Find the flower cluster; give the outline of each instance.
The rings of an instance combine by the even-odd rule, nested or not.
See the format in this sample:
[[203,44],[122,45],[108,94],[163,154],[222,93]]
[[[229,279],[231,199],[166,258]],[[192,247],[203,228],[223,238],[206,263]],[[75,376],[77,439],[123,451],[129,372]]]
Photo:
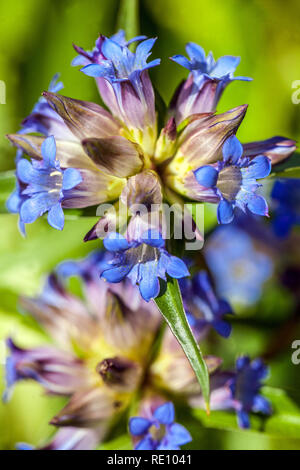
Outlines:
[[[9,210],[20,215],[21,230],[48,211],[48,223],[60,231],[64,224],[63,210],[70,208],[82,209],[108,202],[114,203],[117,213],[121,203],[126,203],[130,210],[124,224],[129,223],[127,232],[116,236],[112,234],[105,241],[106,247],[117,254],[111,265],[102,275],[112,282],[118,282],[126,276],[140,286],[141,293],[146,300],[156,297],[160,291],[159,278],[165,281],[166,275],[180,279],[189,273],[180,260],[168,254],[161,225],[143,224],[144,232],[130,209],[136,204],[144,204],[150,216],[155,204],[191,201],[218,203],[218,223],[227,224],[233,220],[237,208],[248,214],[268,215],[267,202],[257,192],[260,185],[256,180],[268,177],[272,165],[288,157],[296,147],[294,141],[280,137],[275,137],[264,141],[241,144],[235,136],[247,110],[247,105],[238,106],[224,113],[216,114],[216,107],[226,86],[234,80],[250,80],[245,77],[234,77],[234,72],[239,63],[239,58],[227,55],[215,61],[211,53],[206,56],[202,48],[192,42],[186,46],[190,59],[175,54],[171,59],[189,70],[189,76],[175,93],[166,114],[159,119],[155,104],[155,94],[148,70],[159,65],[160,59],[148,60],[156,40],[140,36],[127,41],[123,30],[109,38],[101,35],[90,53],[75,45],[78,54],[72,65],[80,65],[84,74],[95,78],[101,97],[107,109],[97,104],[66,97],[58,93],[63,86],[56,77],[24,123],[21,132],[7,136],[18,149],[16,190],[8,201]],[[104,215],[85,237],[86,241],[99,237],[99,228],[108,224]],[[135,53],[128,47],[136,43]],[[201,237],[195,226],[195,237]],[[152,237],[158,230],[159,236]],[[125,227],[118,227],[119,233]]]
[[[161,318],[154,304],[143,301],[137,289],[126,279],[118,284],[111,284],[100,279],[97,272],[104,270],[111,258],[106,252],[95,252],[82,261],[68,261],[63,263],[50,275],[42,292],[37,298],[21,298],[21,304],[51,335],[55,344],[28,349],[23,348],[11,338],[7,339],[8,357],[6,363],[6,383],[5,400],[10,399],[15,385],[22,380],[35,380],[50,394],[68,397],[69,401],[50,423],[59,429],[50,443],[41,443],[40,449],[93,449],[103,442],[115,422],[129,412],[129,429],[135,449],[177,449],[191,440],[191,435],[183,426],[175,422],[174,408],[169,398],[199,407],[204,406],[200,388],[193,371],[181,348],[169,330],[163,330],[160,347],[153,356],[157,335],[161,327]],[[237,373],[219,371],[222,360],[211,355],[205,358],[211,376],[212,386],[211,408],[237,410],[241,426],[247,425],[246,414],[252,411],[269,412],[268,404],[259,394],[260,385],[266,370],[260,361],[239,360]],[[195,298],[191,298],[192,287],[188,286],[190,303],[198,308],[191,313],[204,319],[191,326],[198,341],[202,341],[207,334],[210,325],[226,337],[230,332],[230,328],[221,317],[226,311],[230,311],[229,305],[217,298],[204,272],[192,281],[196,293]],[[81,278],[84,297],[78,297],[67,287],[71,276]],[[21,444],[19,449],[30,449],[29,445]],[[137,395],[141,400],[136,403]]]

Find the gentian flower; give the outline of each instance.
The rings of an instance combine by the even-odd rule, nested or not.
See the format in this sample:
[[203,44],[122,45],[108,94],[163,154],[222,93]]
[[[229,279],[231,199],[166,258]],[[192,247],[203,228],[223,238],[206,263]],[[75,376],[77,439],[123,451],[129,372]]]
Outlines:
[[234,77],[234,72],[240,61],[240,57],[228,56],[224,56],[215,61],[211,52],[206,56],[203,47],[191,42],[186,45],[186,51],[191,60],[182,55],[175,55],[170,59],[186,68],[190,71],[190,75],[184,84],[180,88],[176,102],[176,119],[178,124],[190,115],[203,112],[214,112],[224,90],[231,81],[236,80],[250,81],[252,78],[244,77]]
[[[148,63],[146,63],[156,39],[146,39],[139,43],[134,54],[130,49],[129,50],[128,43],[124,43],[124,36],[121,35],[122,40],[120,42],[120,37],[114,38],[100,37],[98,41],[98,47],[99,53],[98,60],[93,59],[93,63],[89,64],[82,68],[82,72],[89,76],[96,78],[102,98],[114,115],[122,120],[129,130],[132,136],[136,139],[140,138],[140,142],[146,153],[153,152],[156,136],[156,120],[153,88],[148,75],[148,69],[156,66],[160,64],[160,59],[156,59]],[[133,41],[141,40],[142,37],[136,37]],[[145,135],[141,135],[141,129]]]
[[271,276],[273,269],[273,264],[271,259],[268,254],[258,249],[249,235],[243,230],[234,226],[228,227],[219,227],[211,236],[207,242],[204,249],[204,254],[209,267],[216,281],[217,291],[220,295],[230,299],[230,301],[246,305],[250,305],[256,302],[260,296],[264,282]]
[[[247,157],[243,157],[243,147],[235,136],[232,136],[227,139],[223,147],[223,161],[218,163],[217,168],[210,165],[203,166],[194,171],[194,175],[200,187],[204,188],[204,192],[210,189],[220,200],[218,207],[218,219],[219,223],[230,223],[234,217],[234,208],[238,207],[244,211],[248,210],[255,214],[268,216],[268,209],[267,204],[264,198],[256,194],[256,190],[261,186],[255,180],[268,176],[271,170],[271,163],[269,159],[262,155],[257,156],[251,160]],[[201,199],[201,188],[199,192]]]
[[237,359],[236,364],[236,376],[229,384],[233,399],[237,402],[235,406],[237,413],[239,425],[242,428],[250,428],[249,414],[251,411],[258,412],[265,414],[270,414],[271,410],[270,403],[259,393],[262,386],[261,381],[267,377],[268,373],[268,369],[260,359],[256,359],[251,362],[249,357],[244,356]]
[[[157,138],[157,121],[154,92],[147,70],[159,64],[158,60],[147,62],[154,40],[139,36],[127,42],[123,31],[110,38],[99,36],[94,50],[90,53],[75,47],[80,56],[75,62],[84,65],[83,71],[95,77],[102,98],[108,110],[94,103],[68,98],[57,93],[58,86],[42,94],[48,104],[44,102],[41,111],[34,113],[35,131],[56,137],[57,157],[62,169],[79,169],[82,180],[70,197],[64,197],[63,208],[85,208],[108,202],[117,203],[130,178],[139,175],[145,179],[149,170],[155,174],[165,201],[170,205],[175,200],[183,207],[185,198],[216,203],[220,203],[221,221],[230,219],[233,207],[238,205],[260,213],[266,213],[266,206],[263,199],[254,194],[257,187],[256,178],[267,175],[267,167],[263,173],[262,163],[266,161],[261,155],[277,162],[289,156],[295,148],[295,142],[281,137],[244,145],[244,156],[220,162],[224,142],[236,133],[245,115],[247,106],[239,106],[221,114],[213,114],[211,106],[216,94],[216,90],[233,79],[233,72],[237,62],[236,58],[221,59],[215,64],[210,57],[201,59],[201,51],[194,54],[192,71],[182,91],[183,102],[196,98],[194,76],[205,78],[194,107],[190,108],[182,123],[171,110]],[[40,160],[43,137],[26,133],[9,135],[9,139],[23,152],[35,159]],[[200,187],[193,172],[210,164],[217,173],[216,188],[211,181],[208,188]],[[109,220],[109,216],[101,219],[85,236],[86,241],[100,237]],[[230,197],[237,190],[235,197],[226,203],[227,193],[218,188],[225,174],[233,171]],[[128,47],[132,41],[140,42],[134,53]],[[194,233],[200,240],[203,235]],[[194,46],[190,44],[189,49],[194,50]],[[253,175],[254,168],[259,174]],[[140,200],[140,193],[135,196]]]
[[129,426],[130,433],[134,436],[139,436],[141,439],[135,447],[135,450],[179,450],[181,445],[191,442],[192,438],[189,432],[181,425],[175,422],[175,412],[173,403],[167,402],[155,409],[153,413],[149,418],[143,417],[134,417],[130,419]]
[[189,275],[189,271],[183,261],[176,257],[169,254],[165,248],[165,242],[160,233],[156,230],[150,229],[142,234],[138,239],[128,241],[124,236],[117,233],[111,233],[104,241],[104,245],[107,250],[115,253],[115,258],[110,262],[111,268],[103,270],[102,277],[112,283],[119,282],[127,276],[133,284],[138,284],[141,295],[147,302],[159,295],[160,289],[159,278],[165,280],[167,274],[171,277],[178,279]]
[[[236,362],[236,370],[232,372],[226,372],[218,371],[211,377],[211,397],[210,402],[211,410],[234,410],[237,414],[237,418],[239,427],[245,429],[250,428],[250,421],[249,416],[251,412],[256,413],[261,413],[269,416],[272,412],[270,402],[260,394],[262,382],[268,375],[268,368],[261,359],[255,359],[251,361],[248,356],[240,356]],[[189,401],[191,406],[199,407],[204,407],[203,397],[194,395]]]
[[300,189],[299,180],[295,179],[287,179],[285,180],[280,180],[276,181],[273,187],[271,195],[274,202],[274,218],[272,222],[275,234],[279,237],[283,238],[289,235],[293,226],[300,224]]
[[218,299],[215,293],[210,279],[206,271],[200,271],[193,276],[192,279],[184,279],[180,281],[180,285],[182,294],[183,301],[190,325],[197,334],[203,336],[211,326],[218,333],[225,338],[229,337],[231,330],[231,325],[223,318],[227,314],[232,314],[232,310],[228,302],[222,299]]
[[19,210],[21,223],[31,223],[46,212],[48,212],[48,223],[53,227],[62,231],[64,224],[64,216],[62,208],[62,202],[66,196],[71,197],[71,190],[79,184],[82,180],[79,170],[71,168],[65,170],[61,170],[59,162],[56,158],[56,146],[54,136],[48,138],[42,143],[41,150],[43,161],[32,160],[32,163],[25,159],[20,159],[17,165],[17,176],[21,183],[25,188],[20,191],[20,197]]

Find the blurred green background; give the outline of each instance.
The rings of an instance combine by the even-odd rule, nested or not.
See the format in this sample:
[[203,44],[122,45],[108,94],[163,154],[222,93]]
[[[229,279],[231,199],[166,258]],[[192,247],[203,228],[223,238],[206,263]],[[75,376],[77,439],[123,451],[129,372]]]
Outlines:
[[[242,141],[264,139],[278,134],[299,140],[300,107],[292,104],[292,82],[300,79],[300,3],[296,0],[289,0],[284,3],[280,0],[210,0],[141,0],[141,30],[144,34],[160,38],[154,47],[153,56],[162,58],[162,65],[151,72],[153,81],[165,100],[169,100],[178,82],[186,75],[185,70],[167,59],[171,55],[183,52],[186,41],[198,42],[207,52],[212,50],[216,58],[228,54],[241,56],[241,63],[236,73],[254,78],[252,83],[235,82],[226,91],[217,111],[223,111],[244,103],[249,103],[249,110],[238,134]],[[99,32],[110,36],[114,31],[118,0],[110,0],[0,0],[0,79],[6,83],[6,104],[0,104],[0,171],[13,169],[15,152],[4,137],[6,133],[17,131],[23,118],[28,114],[54,74],[59,71],[65,86],[63,93],[74,98],[97,101],[98,97],[95,82],[69,65],[75,54],[71,42],[88,49],[92,48]],[[17,299],[19,294],[34,294],[39,288],[42,276],[64,258],[80,257],[98,244],[84,245],[81,240],[93,223],[92,219],[77,220],[68,216],[65,230],[61,233],[51,229],[43,219],[29,227],[27,240],[22,239],[17,230],[17,217],[10,215],[1,215],[0,252],[0,339],[12,334],[23,346],[36,345],[47,339],[28,318],[18,314]],[[61,400],[44,397],[39,386],[28,383],[18,386],[11,402],[5,406],[0,405],[0,448],[13,448],[16,441],[24,441],[36,444],[50,435],[51,429],[46,422],[61,406]],[[236,325],[233,339],[218,346],[228,362],[232,362],[238,353],[247,352],[252,355],[260,355],[272,331],[272,314],[282,316],[277,299],[270,294],[266,302],[256,308],[271,312],[263,324]],[[200,427],[194,433],[194,448],[255,449],[300,448],[299,441],[274,438],[255,433],[204,430]],[[273,360],[270,384],[286,389],[300,403],[299,368],[291,364],[289,350]],[[0,363],[5,358],[4,345],[0,342]],[[286,314],[286,303],[281,310]]]

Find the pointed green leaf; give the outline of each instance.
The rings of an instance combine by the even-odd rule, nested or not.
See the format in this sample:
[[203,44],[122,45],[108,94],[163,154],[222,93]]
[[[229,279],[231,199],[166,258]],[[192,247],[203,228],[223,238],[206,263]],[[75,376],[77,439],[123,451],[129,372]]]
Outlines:
[[209,376],[206,364],[198,344],[197,344],[186,317],[182,302],[181,294],[177,280],[168,278],[166,291],[161,295],[155,299],[155,301],[159,309],[185,353],[195,373],[201,387],[203,396],[207,406],[207,410],[209,410]]

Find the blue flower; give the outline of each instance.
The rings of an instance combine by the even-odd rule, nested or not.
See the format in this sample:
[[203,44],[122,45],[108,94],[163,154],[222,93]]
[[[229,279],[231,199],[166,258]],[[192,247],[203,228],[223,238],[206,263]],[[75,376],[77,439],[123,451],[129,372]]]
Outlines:
[[[92,51],[86,51],[78,46],[74,45],[74,49],[80,54],[72,61],[72,66],[85,65],[92,63],[97,63],[105,58],[102,52],[102,45],[105,38],[102,34],[96,41],[95,46]],[[128,41],[126,39],[125,32],[124,30],[120,30],[115,34],[108,38],[123,47],[128,47],[130,44],[146,39],[146,36],[142,35],[134,37]]]
[[21,224],[31,223],[46,212],[48,212],[48,221],[51,226],[62,231],[64,224],[64,216],[62,208],[62,203],[66,194],[71,197],[71,190],[81,182],[82,178],[78,170],[71,168],[65,170],[61,170],[59,162],[56,158],[56,145],[54,137],[52,136],[44,140],[41,149],[43,161],[32,160],[31,162],[23,158],[18,161],[17,166],[18,189],[13,194],[8,204],[14,212],[19,211]]
[[183,261],[176,257],[169,254],[164,247],[165,243],[160,233],[156,230],[151,229],[146,231],[136,240],[129,241],[123,236],[117,233],[111,233],[104,241],[105,248],[110,251],[115,253],[114,259],[110,262],[111,267],[103,271],[102,275],[108,282],[117,283],[127,277],[131,280],[132,284],[138,284],[142,296],[147,302],[158,296],[160,291],[160,287],[159,278],[166,280],[166,274],[174,278],[178,279],[189,275],[189,271]]
[[215,79],[224,83],[223,85],[233,80],[240,80],[249,81],[251,78],[239,76],[240,77],[234,77],[234,72],[240,61],[240,57],[228,56],[224,56],[215,61],[212,53],[210,52],[206,57],[204,49],[195,43],[190,42],[186,46],[186,51],[190,59],[189,61],[184,55],[174,55],[171,59],[192,72],[195,81],[200,87],[206,79]]
[[217,333],[226,338],[231,334],[231,325],[223,319],[226,314],[233,314],[232,309],[226,300],[218,299],[214,291],[212,284],[206,271],[200,271],[191,279],[184,279],[180,281],[180,285],[184,304],[186,309],[190,325],[195,331],[200,333],[204,331],[209,327],[214,328]]
[[127,45],[122,45],[112,39],[107,38],[105,37],[101,45],[101,51],[103,55],[103,59],[99,63],[86,65],[82,70],[86,75],[94,77],[102,77],[108,80],[112,85],[116,85],[122,82],[129,80],[134,86],[138,93],[140,90],[139,80],[141,72],[160,64],[160,59],[156,59],[148,63],[147,60],[151,52],[150,52],[156,40],[157,39],[147,39],[141,42],[137,47],[135,53],[131,52]]
[[288,179],[284,180],[275,181],[271,195],[272,199],[278,204],[275,207],[273,225],[274,231],[277,236],[283,238],[288,236],[293,226],[300,224],[300,185],[298,179]]
[[267,415],[271,413],[271,407],[269,402],[264,397],[260,395],[260,390],[262,386],[261,381],[268,376],[268,368],[261,359],[256,359],[251,362],[249,357],[243,356],[236,360],[236,376],[231,380],[229,385],[235,405],[235,408],[237,413],[239,426],[242,428],[250,428],[249,414],[251,411],[257,413],[259,412]]
[[109,267],[108,262],[112,257],[111,253],[109,253],[102,251],[94,251],[82,260],[72,260],[63,262],[58,265],[56,271],[59,277],[66,279],[73,276],[77,276],[82,278],[86,282],[94,280],[99,280],[99,272],[103,272],[104,269]]
[[243,157],[243,148],[241,144],[235,136],[231,136],[225,142],[223,146],[223,161],[219,162],[216,167],[209,165],[202,166],[193,172],[199,185],[203,188],[210,188],[220,200],[218,207],[218,222],[225,224],[232,222],[234,215],[234,208],[238,207],[245,212],[248,210],[257,215],[263,215],[268,216],[268,207],[264,198],[256,194],[257,189],[261,186],[256,180],[268,176],[271,170],[271,162],[267,157],[260,155],[252,159],[248,157]]
[[217,289],[219,295],[224,296],[234,302],[247,305],[255,303],[260,297],[263,284],[272,274],[273,266],[271,258],[266,254],[256,248],[250,236],[244,231],[233,226],[227,227],[219,227],[209,239],[205,246],[204,255],[216,281]]
[[174,406],[170,401],[156,408],[156,409],[150,419],[141,417],[134,417],[130,419],[129,426],[130,433],[134,436],[142,437],[141,439],[135,447],[135,450],[179,450],[181,445],[184,445],[192,441],[190,433],[180,424],[174,422],[175,418],[175,413]]

